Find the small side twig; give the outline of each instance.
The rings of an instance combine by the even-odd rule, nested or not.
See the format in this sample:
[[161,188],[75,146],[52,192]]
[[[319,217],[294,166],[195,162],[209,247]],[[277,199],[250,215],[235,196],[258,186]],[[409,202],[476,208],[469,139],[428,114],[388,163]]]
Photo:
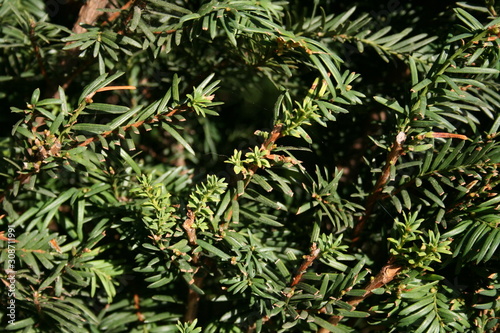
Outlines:
[[359,217],[354,229],[352,242],[354,243],[358,242],[367,220],[370,216],[376,203],[379,199],[385,186],[389,180],[392,166],[395,165],[398,159],[404,152],[403,145],[406,139],[406,134],[403,132],[399,132],[395,139],[387,158],[386,163],[379,178],[378,179],[371,194],[368,196],[365,207],[365,213]]
[[[276,124],[266,140],[261,144],[260,151],[265,151],[263,150],[271,151],[275,143],[278,139],[282,137],[283,124]],[[249,173],[250,177],[248,177],[246,182],[245,187],[247,186],[251,179],[251,176],[256,173],[259,167],[257,165],[253,165],[249,170]]]
[[[88,66],[94,62],[95,58],[89,58],[84,61],[80,61],[77,66],[77,54],[80,48],[74,48],[66,51],[67,54],[60,64],[62,74],[63,73],[71,73],[64,76],[61,83],[60,80],[50,80],[48,87],[48,96],[52,96],[54,98],[59,98],[58,86],[61,86],[63,90],[66,90],[77,76],[81,74]],[[93,25],[104,12],[97,10],[100,8],[104,8],[109,5],[109,0],[88,0],[80,9],[78,17],[73,26],[72,31],[76,34],[85,32],[87,30],[79,24]],[[135,2],[132,0],[122,7],[120,12],[114,13],[108,16],[106,20],[101,24],[104,25],[109,24],[118,18],[123,10],[128,8]],[[72,43],[71,41],[66,44]]]
[[[371,281],[364,289],[365,293],[360,296],[353,297],[346,302],[352,307],[350,311],[354,311],[359,304],[367,298],[373,294],[373,290],[380,288],[386,285],[394,280],[404,267],[401,265],[395,263],[395,258],[391,257],[387,263]],[[337,316],[333,316],[328,319],[329,323],[333,325],[337,325],[341,321],[344,316],[339,315]],[[324,328],[320,328],[317,333],[326,333],[331,331]]]
[[[200,296],[196,291],[189,287],[186,306],[186,310],[184,316],[184,321],[189,322],[193,322],[197,318],[198,308]],[[192,227],[195,221],[195,217],[194,212],[188,209],[187,212],[187,217],[182,226],[185,230],[188,237],[189,244],[195,247],[197,246],[197,242],[196,229]],[[201,287],[203,282],[203,277],[198,276],[197,278],[196,275],[190,283],[198,287]],[[193,253],[192,262],[197,265],[200,257],[200,253]]]
[[108,5],[109,1],[107,0],[89,0],[81,7],[78,18],[73,26],[72,31],[77,34],[85,32],[87,30],[81,26],[82,23],[90,25],[97,21],[97,20],[104,12],[97,10],[100,8],[104,8]]
[[[283,124],[276,124],[267,139],[261,144],[260,150],[262,151],[266,150],[271,151],[275,143],[278,139],[282,137]],[[246,188],[250,182],[253,175],[258,171],[258,165],[254,165],[248,170],[249,175],[243,187]],[[232,200],[237,200],[243,193],[236,193]],[[232,214],[232,209],[228,214],[226,218],[227,221],[230,221]],[[228,227],[229,223],[225,223],[221,228],[224,229]]]
[[320,249],[318,248],[316,243],[312,243],[310,250],[310,254],[304,256],[304,260],[292,280],[290,286],[293,288],[300,282],[303,276],[306,272],[307,270],[319,256],[320,252]]
[[[187,217],[183,224],[183,228],[184,228],[186,232],[188,237],[188,241],[190,245],[197,245],[197,240],[196,231],[193,227],[194,222],[195,218],[194,214],[192,210],[188,209],[187,212]],[[196,262],[198,261],[198,256],[196,256],[196,260],[192,260]]]
[[[121,130],[126,131],[132,128],[138,128],[144,124],[148,124],[158,122],[162,118],[168,118],[179,112],[185,111],[189,110],[187,106],[181,106],[172,110],[166,114],[157,115],[148,120],[141,120],[134,123],[126,125],[120,128]],[[96,136],[91,137],[84,141],[78,144],[78,146],[86,146],[94,142],[99,140],[99,137],[106,137],[114,133],[118,133],[119,131],[118,129],[114,130],[106,131]]]
[[[120,129],[124,131],[134,128],[138,128],[145,123],[154,123],[159,121],[163,118],[168,118],[177,113],[189,110],[189,107],[184,105],[171,110],[166,114],[156,115],[150,119],[138,121],[134,123],[123,126]],[[98,92],[111,90],[130,89],[136,89],[132,86],[109,86],[98,89],[86,96],[85,100],[91,103],[90,99]],[[100,137],[106,137],[119,131],[118,129],[111,131],[107,131],[95,136],[91,137],[84,141],[77,144],[77,146],[87,146],[93,142],[98,141]],[[24,173],[19,173],[15,180],[23,184],[27,183],[30,179],[32,175],[38,171],[31,171]],[[13,184],[8,186],[6,191],[0,194],[0,204],[4,200],[7,193],[13,188]],[[45,158],[41,153],[34,162],[41,161]],[[56,141],[60,144],[61,140],[57,137]],[[59,145],[58,152],[62,149]],[[83,104],[79,108],[83,108],[84,104]],[[36,131],[35,127],[32,131]]]

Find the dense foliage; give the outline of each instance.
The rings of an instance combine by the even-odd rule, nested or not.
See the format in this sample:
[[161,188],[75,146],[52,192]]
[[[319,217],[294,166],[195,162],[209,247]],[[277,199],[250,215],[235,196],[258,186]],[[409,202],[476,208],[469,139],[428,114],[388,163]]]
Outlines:
[[258,332],[494,332],[500,329],[500,195],[500,91],[500,19],[494,1],[427,6],[391,0],[386,3],[355,1],[348,5],[326,0],[311,1],[231,0],[218,1],[148,0],[2,0],[0,6],[1,178],[0,278],[2,282],[0,317],[2,330],[29,332]]

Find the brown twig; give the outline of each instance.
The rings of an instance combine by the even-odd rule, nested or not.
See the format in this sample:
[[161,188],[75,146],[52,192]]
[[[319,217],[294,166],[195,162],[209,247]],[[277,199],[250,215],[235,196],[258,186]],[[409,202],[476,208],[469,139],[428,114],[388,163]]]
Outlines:
[[165,115],[163,114],[157,115],[151,118],[152,119],[138,121],[134,123],[123,126],[119,129],[114,130],[106,131],[96,136],[91,137],[84,141],[78,144],[78,146],[86,146],[93,142],[98,141],[100,137],[106,137],[114,133],[118,133],[121,130],[126,131],[132,128],[138,128],[144,124],[148,124],[158,122],[162,118],[168,118],[179,112],[187,111],[189,108],[186,106],[181,106],[172,110]]
[[[312,243],[309,254],[303,256],[303,261],[301,265],[298,269],[296,273],[293,277],[290,283],[290,291],[285,294],[285,295],[289,300],[294,294],[295,289],[302,279],[303,275],[307,272],[307,270],[314,262],[319,256],[321,251],[317,246],[317,243]],[[251,333],[255,332],[256,326],[255,322],[248,327],[247,333]],[[271,319],[267,314],[261,318],[263,323]]]
[[[404,150],[402,146],[406,139],[406,135],[404,132],[400,132],[396,137],[389,154],[385,165],[382,171],[382,173],[374,187],[373,191],[367,199],[364,215],[360,216],[354,230],[352,242],[354,244],[360,240],[360,237],[367,220],[370,216],[377,201],[390,196],[382,193],[382,192],[389,179],[391,171],[391,166],[395,165],[398,159],[404,152]],[[470,140],[467,136],[459,134],[436,132],[431,132],[417,136],[417,139],[421,140],[426,137],[431,138],[448,138],[466,140]]]
[[[270,152],[272,150],[275,143],[282,136],[283,124],[276,124],[267,139],[261,144],[260,151],[266,151]],[[245,187],[249,184],[252,175],[256,173],[259,168],[257,165],[254,165],[248,170],[250,177],[248,177],[246,183],[245,182]]]
[[[58,86],[61,86],[63,90],[66,90],[77,76],[87,68],[96,59],[90,58],[83,62],[79,62],[78,66],[76,66],[77,53],[80,48],[74,48],[67,51],[66,57],[61,61],[60,65],[62,73],[71,73],[63,78],[63,82],[59,82],[59,80],[52,80],[49,82],[48,95],[54,98],[59,98]],[[80,9],[79,15],[73,26],[72,31],[76,34],[85,32],[87,30],[79,24],[93,25],[104,12],[97,10],[100,8],[104,8],[109,4],[109,0],[88,0]],[[122,11],[109,15],[106,20],[102,24],[104,25],[109,24],[118,18]],[[132,0],[120,8],[121,10],[128,9],[134,1]],[[67,45],[71,44],[73,42],[68,42]]]
[[[200,296],[195,290],[189,288],[188,292],[188,296],[186,306],[186,310],[184,316],[184,321],[191,323],[196,319],[198,315],[198,311]],[[193,284],[201,288],[203,284],[203,277],[194,277],[191,284]]]
[[290,285],[292,288],[296,286],[301,280],[303,276],[306,272],[307,270],[319,256],[320,252],[320,249],[318,248],[316,243],[312,243],[310,250],[310,254],[308,255],[304,255],[304,260],[303,262],[297,271],[297,272],[293,278]]
[[[184,316],[184,321],[189,322],[193,322],[197,318],[198,306],[200,298],[199,294],[191,288],[189,288],[188,293],[186,306],[186,310]],[[182,226],[185,230],[188,237],[189,244],[196,247],[197,241],[196,231],[193,227],[195,220],[195,216],[193,212],[188,209],[187,212],[187,217]],[[194,277],[191,284],[195,284],[196,286],[200,287],[203,281],[203,277]],[[199,263],[199,252],[194,254],[193,255],[192,260],[195,265]]]
[[78,18],[74,24],[72,31],[77,34],[85,32],[87,30],[80,24],[93,25],[97,20],[104,12],[97,10],[100,8],[104,8],[108,5],[109,1],[107,0],[89,0],[81,7]]
[[130,0],[124,5],[120,8],[120,11],[110,14],[105,22],[103,22],[103,25],[109,24],[111,23],[119,17],[120,17],[122,11],[128,9],[134,4],[135,0]]
[[404,152],[403,145],[406,139],[406,134],[403,132],[399,132],[395,139],[387,158],[386,163],[379,178],[378,179],[371,194],[367,197],[365,208],[365,213],[361,216],[359,218],[354,228],[352,243],[358,242],[367,220],[370,216],[376,203],[379,199],[385,186],[389,180],[391,171],[391,167],[395,165],[398,159]]
[[[394,280],[404,267],[400,265],[395,263],[395,258],[391,257],[387,263],[371,281],[364,289],[365,293],[360,296],[353,297],[346,302],[352,307],[350,311],[354,311],[359,304],[371,295],[373,294],[373,290],[380,288],[386,285]],[[328,319],[329,323],[333,325],[337,325],[344,316],[339,315],[337,316],[333,316]],[[326,333],[331,331],[324,328],[320,328],[317,333]]]
[[[189,287],[186,306],[186,310],[184,316],[184,321],[188,322],[192,322],[197,318],[200,296],[196,291]],[[187,217],[183,224],[183,228],[184,228],[188,237],[188,241],[195,249],[197,246],[197,241],[196,230],[193,226],[195,219],[195,215],[192,210],[188,209],[187,212]],[[201,288],[203,284],[204,276],[194,276],[192,281],[188,284],[193,284],[198,287]],[[193,254],[192,259],[193,264],[198,265],[200,258],[200,252],[198,252]],[[198,267],[194,273],[194,275],[199,268]]]
[[[138,128],[145,123],[152,123],[159,122],[161,118],[168,118],[179,112],[183,112],[188,110],[189,108],[183,105],[176,108],[165,114],[156,115],[150,119],[138,121],[132,124],[125,125],[120,128],[121,130],[126,131],[132,128]],[[95,136],[91,137],[84,141],[78,144],[78,146],[86,146],[94,142],[99,140],[99,137],[106,137],[114,133],[118,133],[119,129],[111,131],[107,131]],[[136,87],[130,86],[114,86],[112,87],[107,87],[101,88],[92,93],[87,95],[85,99],[90,101],[91,97],[96,93],[102,91],[112,90],[119,89],[132,89]],[[19,173],[15,181],[19,181],[22,185],[28,182],[32,175],[36,173],[37,170],[25,173]],[[6,193],[12,189],[14,185],[10,185],[4,193],[0,193],[0,204],[5,198]],[[43,156],[43,154],[39,154],[36,161],[34,163],[43,161],[47,156]],[[62,147],[58,147],[58,152],[60,151]],[[57,142],[62,142],[57,138],[56,138]],[[35,127],[32,131],[36,131]]]
[[136,315],[139,321],[142,322],[146,319],[145,318],[143,314],[141,313],[140,308],[140,298],[138,294],[134,294],[133,298],[134,300],[134,307],[136,310]]
[[[290,283],[291,290],[285,295],[289,300],[293,295],[296,287],[302,279],[303,275],[307,272],[307,270],[314,262],[319,256],[321,251],[317,246],[317,243],[312,243],[309,254],[303,256],[303,261],[301,265],[298,269],[296,273],[293,277]],[[247,333],[251,333],[255,332],[256,324],[254,323],[248,327]],[[271,319],[267,314],[261,318],[263,323]]]
[[[188,236],[188,240],[190,245],[197,245],[197,240],[196,231],[194,227],[193,229],[193,225],[195,221],[195,216],[192,210],[188,209],[187,212],[187,219],[184,221],[183,226]],[[197,259],[193,261],[198,261]]]
[[[260,151],[264,151],[266,150],[270,152],[272,150],[275,143],[278,139],[282,137],[283,124],[276,124],[266,140],[262,143],[260,147]],[[248,170],[250,175],[252,175],[256,173],[259,167],[256,165],[254,165]],[[251,182],[250,181],[250,176],[247,180],[247,183]]]
[[277,140],[282,137],[283,124],[279,124],[275,125],[268,138],[263,142],[261,146],[261,150],[271,150],[273,145],[274,145]]
[[[275,143],[282,135],[283,128],[283,124],[276,124],[267,139],[261,144],[260,151],[266,150],[269,152],[271,151]],[[252,165],[248,171],[249,174],[243,187],[246,188],[250,182],[252,177],[257,171],[259,167],[256,165]],[[230,210],[226,218],[227,221],[230,221],[232,216],[233,211]],[[236,200],[244,193],[236,193],[232,200]],[[228,222],[221,226],[221,229],[226,229],[230,223]],[[267,156],[271,156],[269,153]]]

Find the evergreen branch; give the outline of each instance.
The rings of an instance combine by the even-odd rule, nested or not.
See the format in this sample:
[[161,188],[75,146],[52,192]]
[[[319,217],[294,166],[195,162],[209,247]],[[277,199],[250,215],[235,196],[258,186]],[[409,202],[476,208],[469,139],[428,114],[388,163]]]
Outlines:
[[[84,99],[84,100],[74,112],[68,124],[72,125],[75,123],[78,116],[88,103],[92,103],[92,97],[98,92],[113,90],[136,89],[132,86],[110,86],[97,89],[89,93]],[[61,136],[55,139],[54,147],[51,147],[49,155],[58,155],[61,148],[61,140],[71,129],[70,125],[59,135]],[[40,170],[34,170],[26,173],[19,173],[15,180],[22,184],[28,181],[30,177]],[[89,138],[77,146],[86,146],[100,139],[97,135]],[[48,156],[45,154],[38,154],[34,162],[35,164],[43,161]],[[130,125],[124,126],[122,130],[127,130],[135,124],[136,128],[142,125],[144,121]],[[118,129],[114,131],[108,131],[102,134],[105,137],[113,133],[118,133]],[[0,193],[0,203],[5,199],[5,192]],[[37,131],[37,127],[32,128],[33,134]],[[13,184],[8,187],[8,192],[13,188]],[[154,117],[150,122],[158,121]],[[43,132],[48,136],[51,134]],[[39,120],[40,124],[44,122]],[[173,114],[176,113],[169,112]]]
[[[118,12],[113,13],[108,16],[106,21],[102,23],[104,24],[102,25],[108,24],[110,24],[114,21],[120,17],[123,11],[128,9],[133,8],[137,0],[129,0],[127,3],[122,6]],[[127,21],[131,20],[129,19],[127,15],[128,20]]]
[[[200,298],[200,294],[195,290],[191,288],[188,288],[188,292],[186,305],[186,309],[184,315],[184,321],[191,323],[197,319],[198,315],[198,310]],[[187,217],[182,226],[185,230],[187,234],[188,238],[189,244],[196,248],[197,242],[196,230],[193,226],[195,222],[195,216],[189,208],[187,211]],[[204,276],[195,276],[191,282],[192,285],[201,289],[203,285]],[[199,265],[199,261],[201,252],[197,252],[192,255],[192,261],[194,265]]]
[[[354,311],[358,305],[372,295],[374,290],[385,286],[394,280],[398,275],[404,268],[404,267],[399,264],[397,264],[395,258],[391,257],[384,267],[382,267],[378,274],[371,280],[369,284],[364,287],[365,292],[360,296],[353,297],[349,300],[346,303],[352,307],[350,311]],[[337,315],[329,318],[329,323],[333,325],[337,325],[344,317],[343,315]],[[324,328],[320,328],[317,333],[327,333],[330,331]]]
[[104,12],[99,11],[100,8],[105,8],[108,4],[110,0],[90,0],[86,2],[81,8],[77,19],[74,24],[73,28],[73,32],[78,34],[83,33],[87,30],[80,24],[90,25],[94,24],[97,20]]
[[[266,152],[266,156],[270,155],[274,147],[275,143],[278,139],[282,137],[283,124],[276,124],[267,139],[261,144],[260,148],[260,152]],[[257,165],[252,165],[248,170],[248,176],[244,184],[244,189],[246,189],[250,183],[253,175],[254,175],[260,167]],[[222,231],[228,228],[232,217],[233,212],[231,209],[228,214],[226,219],[228,222],[223,225],[221,231]],[[240,193],[235,193],[232,199],[234,201],[238,200],[244,193],[244,191]]]
[[[196,229],[203,231],[206,229],[204,220],[207,218],[213,219],[213,212],[207,204],[219,201],[219,196],[224,193],[227,184],[215,176],[208,176],[206,184],[197,185],[194,193],[190,195],[187,212],[187,217],[182,226],[186,232],[189,243],[195,250],[198,246],[196,233]],[[201,267],[200,258],[202,251],[193,251],[192,256],[192,262],[196,267],[188,292],[186,311],[184,317],[185,321],[192,322],[197,318],[198,305],[200,298],[199,291],[203,284],[205,275],[196,276],[196,274]]]
[[[272,153],[276,146],[276,141],[283,136],[288,135],[306,137],[307,135],[302,128],[303,125],[310,125],[310,121],[314,119],[321,124],[320,115],[317,114],[319,107],[313,104],[313,100],[321,98],[326,94],[327,84],[324,79],[320,87],[318,84],[320,80],[316,79],[312,84],[307,95],[304,99],[303,104],[292,111],[285,110],[284,115],[284,120],[277,120],[275,125],[270,133],[266,133],[267,137],[255,153],[255,155],[262,155],[265,159],[269,159],[277,161],[284,161],[288,159]],[[251,164],[249,168],[244,169],[245,182],[241,192],[234,194],[233,201],[237,199],[244,194],[244,191],[250,183],[257,170],[263,166],[259,165],[260,161],[256,161],[259,162]],[[226,162],[235,164],[235,168],[243,169],[240,157]],[[226,221],[230,221],[232,216],[232,211],[230,211]],[[298,161],[292,161],[292,164],[298,164]],[[326,117],[332,117],[329,113]],[[328,73],[327,77],[331,76]],[[332,109],[335,106],[331,105]]]
[[[391,168],[397,161],[399,157],[404,151],[401,144],[406,140],[406,133],[400,132],[392,146],[391,151],[389,154],[381,175],[377,181],[374,188],[366,201],[365,214],[360,217],[354,229],[353,236],[353,243],[359,242],[362,231],[366,222],[370,215],[376,202],[381,198],[383,189],[389,180]],[[417,104],[423,104],[423,108],[427,107],[426,103],[427,99],[426,95],[429,90],[430,83],[437,81],[453,63],[456,58],[463,55],[463,53],[478,41],[484,38],[488,31],[488,29],[477,34],[463,45],[442,63],[440,67],[431,69],[426,79],[412,88],[413,93],[417,92],[417,87],[427,80],[426,84],[422,86],[419,97],[412,108],[413,114],[421,113],[421,107],[416,107]],[[451,133],[441,133],[429,132],[428,134],[433,137],[453,137],[461,139],[468,139],[465,136]],[[410,131],[408,127],[407,132]]]
[[182,105],[171,110],[166,114],[159,114],[154,116],[149,119],[143,120],[138,121],[134,123],[125,125],[117,129],[113,130],[106,131],[95,136],[91,137],[80,143],[76,146],[87,146],[92,143],[100,140],[99,136],[105,138],[111,135],[120,133],[121,132],[140,128],[142,126],[145,124],[151,124],[159,122],[162,118],[166,119],[171,117],[178,113],[192,109],[185,105]]
[[[7,289],[7,304],[16,303],[16,311],[0,307],[0,317],[7,330],[82,332],[169,331],[176,328],[183,333],[218,332],[343,332],[368,328],[392,331],[439,332],[492,331],[498,327],[500,284],[497,270],[500,229],[498,222],[500,177],[498,54],[500,24],[490,0],[483,7],[459,3],[455,13],[432,6],[388,3],[386,7],[359,0],[342,13],[329,3],[320,8],[320,2],[232,0],[209,1],[165,0],[89,0],[86,5],[60,1],[7,1],[0,9],[0,99],[9,105],[21,105],[27,92],[33,92],[25,108],[11,108],[19,120],[11,131],[5,128],[0,142],[1,224],[9,230],[0,230],[0,277]],[[379,117],[370,118],[370,137],[380,149],[353,149],[365,120],[356,104],[368,103],[368,95],[384,106]],[[259,143],[245,143],[239,126],[256,129],[270,116],[274,119],[270,130],[255,131]],[[339,160],[352,161],[360,150],[369,167],[343,172]],[[74,10],[84,32],[77,33],[51,22],[67,22]],[[93,95],[102,91],[119,89],[111,84],[142,86],[141,92]],[[382,59],[404,59],[397,68],[369,59],[373,49]],[[380,27],[390,20],[377,21],[373,11],[387,9],[392,27]],[[220,119],[204,118],[217,113],[215,97],[225,102]],[[356,5],[370,12],[355,17]],[[230,163],[236,177],[228,174],[223,162]],[[228,192],[224,176],[235,182]],[[369,55],[348,57],[353,52],[363,53],[368,48]],[[397,70],[399,81],[378,79],[391,77]],[[381,203],[388,214],[375,212]],[[448,36],[435,42],[434,34]],[[110,83],[123,74],[122,83]],[[230,158],[224,154],[238,146]],[[310,91],[304,88],[314,78]],[[401,19],[408,12],[412,20]]]
[[382,170],[382,172],[377,181],[371,193],[366,200],[365,209],[365,213],[360,216],[354,228],[352,240],[353,244],[359,242],[362,232],[367,221],[370,217],[375,205],[380,198],[383,190],[389,180],[391,172],[391,168],[394,167],[398,159],[404,152],[403,145],[406,139],[406,135],[405,132],[399,132],[394,141],[386,161],[385,165]]
[[307,271],[307,270],[314,262],[319,256],[320,254],[320,249],[318,248],[316,243],[312,243],[310,250],[310,254],[304,256],[304,260],[300,267],[298,269],[295,275],[292,279],[290,285],[293,291],[296,286],[301,280],[303,276]]
[[[109,0],[88,0],[80,9],[79,16],[75,22],[72,31],[76,34],[84,33],[87,29],[84,28],[79,24],[83,22],[88,25],[93,25],[103,13],[103,12],[96,10],[108,6]],[[68,89],[73,81],[77,77],[94,62],[94,58],[88,58],[83,63],[80,61],[76,70],[72,70],[70,75],[66,76],[63,83],[59,83],[55,80],[49,83],[48,95],[54,98],[60,98],[59,93],[58,86],[61,86],[64,91]],[[64,58],[60,64],[63,69],[62,73],[66,73],[66,70],[75,66],[73,60],[80,48],[73,48],[65,52],[70,53],[68,57]],[[130,7],[136,0],[131,0],[122,7],[120,12],[109,15],[105,21],[103,21],[102,26],[110,24],[120,16],[122,11]],[[66,46],[70,45],[73,41],[67,41]]]
[[408,37],[412,30],[408,28],[398,33],[387,35],[391,30],[391,26],[387,26],[373,33],[371,25],[373,21],[369,14],[362,14],[356,19],[350,20],[350,18],[357,8],[353,7],[347,11],[336,16],[332,15],[312,16],[308,23],[307,34],[312,38],[317,38],[327,43],[334,41],[347,42],[351,45],[356,45],[357,49],[360,53],[364,52],[365,45],[373,48],[384,61],[388,62],[389,60],[386,55],[396,56],[401,59],[408,54],[421,51],[438,37],[427,37],[427,34],[420,34],[412,37]]
[[[483,200],[484,198],[493,197],[497,195],[495,188],[500,182],[500,179],[493,174],[487,174],[483,172],[487,178],[483,182],[479,182],[477,179],[472,181],[467,184],[464,183],[467,195],[459,197],[457,201],[452,204],[447,205],[445,215],[450,215],[455,211],[463,214],[462,210],[473,202]],[[473,164],[461,165],[455,166],[446,170],[435,170],[429,171],[400,185],[390,193],[382,193],[379,199],[384,200],[388,198],[394,197],[400,194],[407,189],[415,185],[418,179],[432,178],[434,176],[443,177],[445,172],[452,175],[455,170],[458,174],[463,174],[465,168],[472,170],[476,169],[481,170],[486,167],[490,167],[493,169],[497,169],[500,167],[500,163],[475,163]],[[472,190],[479,188],[476,192]],[[462,186],[457,183],[457,187]]]
[[[424,47],[436,39],[438,37],[430,37],[423,40],[417,40],[426,37],[419,35],[414,37],[418,38],[414,43],[405,44],[409,41],[403,39],[409,31],[385,37],[383,39],[387,41],[386,43],[379,43],[378,39],[372,40],[366,37],[364,38],[360,38],[356,36],[350,36],[343,34],[338,36],[334,36],[348,41],[353,44],[358,43],[362,43],[373,48],[379,55],[379,56],[388,63],[389,59],[384,55],[389,55],[394,56],[400,59],[404,59],[405,56],[413,52],[417,52]],[[431,60],[426,61],[419,56],[418,60],[427,63],[431,63]],[[405,43],[399,50],[397,47],[400,43]],[[416,56],[414,53],[412,56]]]

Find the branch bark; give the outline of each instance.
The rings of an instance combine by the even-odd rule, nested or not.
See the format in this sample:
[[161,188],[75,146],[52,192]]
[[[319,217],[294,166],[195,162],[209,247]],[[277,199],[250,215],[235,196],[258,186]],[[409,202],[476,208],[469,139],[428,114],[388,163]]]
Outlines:
[[[191,323],[197,318],[200,298],[200,295],[196,291],[189,287],[187,297],[186,310],[184,314],[184,321]],[[192,227],[195,221],[195,216],[193,212],[188,209],[187,212],[187,217],[183,224],[183,228],[185,229],[188,239],[189,244],[193,246],[193,248],[197,248],[197,242],[196,229]],[[193,284],[198,287],[201,288],[203,284],[204,276],[194,276],[195,272],[193,275],[193,280],[191,280],[190,284]],[[198,265],[200,260],[200,252],[198,252],[193,254],[192,259],[193,264]],[[196,270],[200,269],[198,267]]]
[[[394,280],[404,267],[401,265],[395,263],[395,258],[391,257],[387,263],[373,279],[365,288],[365,293],[361,296],[353,297],[346,302],[353,307],[350,311],[354,311],[359,304],[367,298],[373,294],[373,290],[380,288]],[[329,322],[333,325],[337,325],[344,316],[333,316],[329,318]],[[320,328],[317,333],[326,333],[331,331],[324,328]]]
[[[135,128],[139,128],[145,123],[155,123],[160,121],[163,119],[171,117],[177,113],[187,111],[190,109],[186,106],[179,106],[165,114],[155,115],[150,119],[138,121],[135,123],[123,126],[119,129],[126,131]],[[99,136],[104,137],[118,133],[118,129],[111,131],[107,131],[95,136],[91,137],[84,141],[79,143],[74,143],[74,147],[79,146],[87,146],[90,144],[99,140]],[[37,170],[18,174],[15,181],[19,181],[22,185],[30,181],[31,176],[37,172]],[[63,142],[61,136],[56,138],[55,144],[57,144],[57,151],[51,151],[52,156],[60,151],[63,150]],[[0,203],[2,203],[9,191],[13,189],[13,184],[9,185],[4,193],[0,193]],[[39,154],[34,162],[38,162],[42,163],[46,156]],[[37,128],[32,128],[33,133],[37,132]],[[104,88],[99,90],[100,91],[111,90]],[[47,135],[51,133],[43,132]],[[96,92],[92,92],[92,96]]]
[[406,134],[403,132],[399,132],[395,139],[387,158],[386,163],[379,178],[378,179],[371,194],[368,196],[365,207],[365,214],[359,217],[354,229],[352,243],[354,244],[358,242],[367,220],[370,216],[376,203],[379,199],[385,186],[389,180],[391,171],[391,167],[395,165],[398,159],[404,152],[403,145],[406,139]]
[[74,24],[72,31],[76,34],[82,33],[86,31],[86,29],[80,25],[85,24],[90,25],[94,24],[97,20],[104,12],[97,10],[101,8],[105,8],[109,2],[108,0],[89,0],[81,7],[78,18]]
[[320,249],[318,248],[316,243],[312,243],[310,250],[310,254],[304,256],[304,260],[300,267],[299,268],[295,276],[294,276],[290,285],[293,288],[301,281],[302,277],[306,272],[307,270],[313,263],[318,257],[320,253]]
[[[193,289],[189,288],[186,306],[186,310],[184,316],[184,321],[191,323],[197,318],[200,298],[200,295]],[[202,277],[194,277],[193,284],[200,288],[203,286],[203,282],[204,278]]]
[[[276,124],[266,140],[261,144],[260,151],[266,150],[271,152],[276,141],[283,136],[282,132],[283,130],[283,124]],[[248,173],[248,177],[245,183],[244,188],[246,188],[250,182],[253,175],[257,172],[258,166],[255,165],[250,168]],[[233,211],[231,209],[226,218],[228,222],[222,225],[221,226],[221,230],[227,229],[229,225],[229,221],[231,220]],[[236,193],[232,200],[237,200],[243,193]]]
[[[77,58],[79,48],[74,48],[69,50],[65,51],[65,55],[59,65],[60,73],[63,73],[63,76],[59,78],[52,78],[49,82],[48,87],[46,91],[46,95],[55,98],[60,98],[58,88],[60,85],[65,90],[69,87],[76,76],[78,75],[92,63],[92,59],[88,59],[82,62],[82,59]],[[72,31],[76,34],[85,32],[87,30],[79,24],[93,25],[104,12],[98,11],[99,8],[104,8],[109,4],[109,0],[88,0],[80,9],[78,17],[73,26]],[[71,42],[66,43],[70,44]]]

